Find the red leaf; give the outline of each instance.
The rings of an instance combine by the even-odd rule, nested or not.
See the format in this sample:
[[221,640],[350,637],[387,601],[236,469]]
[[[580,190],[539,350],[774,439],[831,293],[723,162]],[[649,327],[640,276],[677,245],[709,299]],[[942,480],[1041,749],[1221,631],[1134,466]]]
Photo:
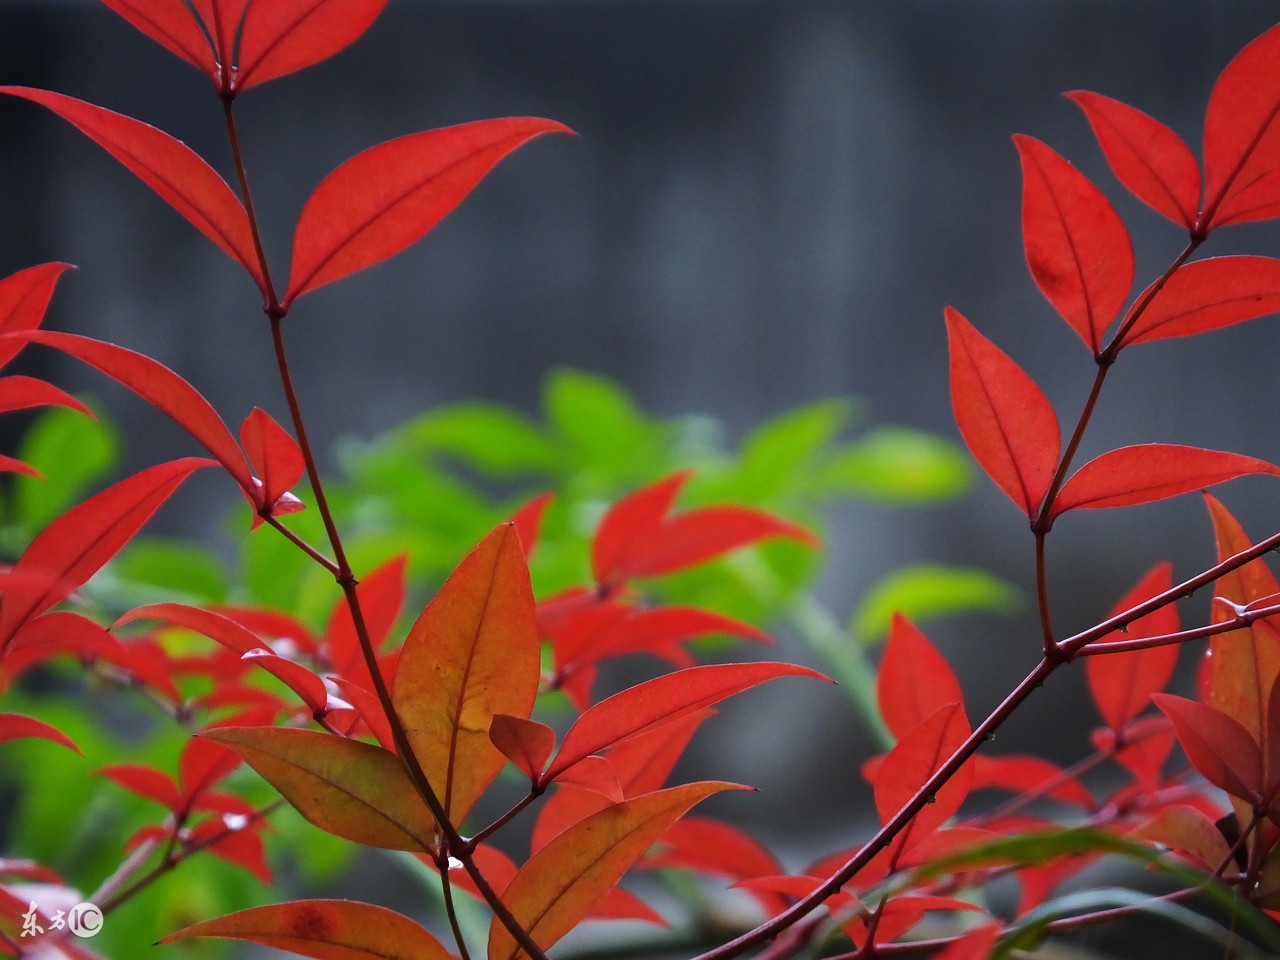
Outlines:
[[1173,721],[1179,742],[1192,765],[1208,780],[1234,797],[1252,802],[1262,789],[1262,759],[1258,745],[1249,731],[1233,718],[1209,705],[1163,693],[1153,694],[1155,705]]
[[[361,579],[356,591],[370,640],[376,650],[383,645],[400,615],[404,601],[407,555],[400,554],[383,563]],[[325,640],[330,663],[334,671],[372,686],[354,625],[349,605],[340,599],[334,606],[325,630]]]
[[535,782],[550,756],[555,744],[555,731],[544,724],[524,718],[497,713],[490,724],[489,736],[494,745],[523,772]]
[[703,666],[677,671],[631,687],[593,706],[569,729],[553,762],[541,779],[545,783],[554,780],[558,774],[585,757],[650,731],[771,679],[791,675],[828,679],[818,672],[792,664],[763,662]]
[[1217,329],[1280,311],[1280,260],[1256,256],[1228,256],[1195,261],[1178,269],[1155,295],[1124,338],[1125,345],[1195,334]]
[[332,681],[337,685],[346,700],[352,704],[379,744],[385,749],[395,753],[394,735],[384,709],[377,697],[359,685],[340,677],[332,677]]
[[186,145],[154,127],[131,118],[76,99],[48,91],[18,86],[0,86],[0,91],[44,105],[99,144],[226,253],[244,266],[265,298],[266,289],[245,209],[226,182],[201,158]]
[[637,897],[621,887],[615,887],[604,895],[584,916],[584,920],[629,920],[652,923],[661,926],[668,925],[663,917]]
[[1206,112],[1204,140],[1205,179],[1205,203],[1198,227],[1203,234],[1218,226],[1271,218],[1280,214],[1280,124],[1276,123],[1280,110],[1280,72],[1275,68],[1280,59],[1280,27],[1274,27],[1247,45],[1227,66],[1214,86]]
[[1206,871],[1213,872],[1226,860],[1230,853],[1229,847],[1221,831],[1205,814],[1191,806],[1179,805],[1166,808],[1130,835],[1135,837],[1159,843],[1176,851]]
[[13,580],[0,607],[0,652],[6,647],[20,627],[31,618],[49,609],[84,583],[128,541],[172,493],[194,471],[212,462],[195,458],[185,458],[150,468],[115,484],[62,514],[34,539],[11,570]]
[[554,492],[548,491],[534,497],[517,510],[510,520],[515,526],[527,560],[536,545],[543,514],[554,496]]
[[1095,806],[1092,796],[1076,778],[1063,778],[1063,769],[1046,760],[1032,756],[988,756],[979,754],[974,757],[974,778],[970,789],[999,788],[1016,794],[1036,790],[1049,781],[1055,781],[1057,785],[1045,793],[1047,797],[1092,810]]
[[190,799],[211,789],[240,765],[240,757],[228,747],[194,735],[187,742],[179,758],[179,779],[184,797]]
[[99,775],[105,776],[131,792],[157,803],[172,811],[178,811],[182,806],[182,796],[177,786],[170,777],[152,768],[134,764],[117,764],[102,767],[95,772]]
[[216,60],[222,76],[214,76],[215,85],[221,90],[232,84],[235,71],[232,67],[237,36],[247,8],[257,0],[190,0],[214,46]]
[[620,499],[603,517],[592,542],[592,567],[597,584],[611,584],[631,578],[663,575],[711,559],[738,548],[772,537],[785,536],[816,548],[821,542],[804,527],[762,511],[742,506],[721,505],[696,508],[674,516],[668,515],[681,488],[691,476],[691,471],[682,471]]
[[[302,477],[306,469],[304,458],[296,440],[268,414],[255,406],[240,428],[240,441],[250,464],[260,482],[262,503],[271,507],[273,512],[291,512],[286,503],[286,510],[278,511],[279,502]],[[255,515],[255,525],[262,520],[260,516]]]
[[[1176,644],[1140,650],[1086,657],[1085,670],[1090,692],[1104,721],[1117,733],[1149,704],[1151,694],[1163,690],[1175,669],[1179,648]],[[1130,623],[1126,631],[1115,631],[1093,642],[1091,649],[1103,648],[1109,642],[1153,637],[1177,632],[1180,628],[1177,607],[1170,604]],[[1133,589],[1112,608],[1108,618],[1118,615],[1172,588],[1172,564],[1165,561],[1152,568]]]
[[257,503],[257,491],[244,456],[226,425],[206,399],[188,382],[160,363],[143,354],[109,343],[73,334],[34,330],[27,338],[70,354],[122,384],[158,410],[166,414],[200,443],[230,473],[252,503]]
[[647,869],[675,866],[736,880],[784,873],[783,868],[774,856],[754,839],[739,829],[720,821],[703,817],[687,816],[676,823],[663,834],[655,851],[641,863]]
[[[969,736],[970,728],[961,703],[941,707],[901,739],[885,759],[875,778],[874,793],[876,807],[882,823],[886,823],[904,807],[928,780],[955,752]],[[967,797],[973,775],[973,764],[967,763],[939,789],[932,800],[916,815],[910,833],[910,840],[921,840],[955,813]]]
[[451,956],[432,934],[403,915],[379,906],[346,900],[305,900],[251,908],[187,927],[162,939],[161,944],[194,937],[217,937],[243,940],[321,960],[383,960],[394,957],[400,960],[451,960]]
[[1131,240],[1120,218],[1104,195],[1082,174],[1047,145],[1029,136],[1014,135],[1023,171],[1022,227],[1027,263],[1038,287],[1096,356],[1101,351],[1101,337],[1128,297],[1134,274],[1134,260]]
[[101,0],[109,7],[143,33],[217,82],[217,70],[208,40],[186,4],[172,0]]
[[145,619],[153,619],[194,631],[215,641],[242,656],[254,650],[267,649],[266,643],[255,634],[235,620],[215,612],[183,604],[167,602],[138,607],[120,616],[112,625],[113,631],[123,625]]
[[994,920],[969,931],[932,957],[931,960],[986,960],[993,955],[993,949],[1004,928],[1002,921]]
[[[495,893],[501,896],[517,872],[516,864],[506,854],[495,848],[483,843],[475,847],[472,853],[473,862]],[[478,900],[485,900],[473,880],[460,861],[452,861],[449,870],[449,878],[452,885],[467,892]]]
[[280,656],[270,650],[260,648],[245,653],[241,658],[262,668],[280,680],[302,699],[315,717],[322,716],[330,710],[330,698],[324,681],[312,671],[298,663]]
[[593,755],[584,758],[560,773],[557,778],[562,784],[583,789],[601,796],[609,803],[619,803],[625,798],[616,772],[611,762],[606,757]]
[[[72,268],[70,264],[55,262],[26,268],[0,280],[0,333],[17,333],[36,329],[41,324],[58,280],[65,271]],[[17,338],[0,338],[0,367],[8,363],[19,353],[25,344],[24,340]]]
[[363,34],[385,7],[387,0],[260,0],[249,5],[239,43],[239,60],[235,80],[236,90],[244,90],[280,76],[292,73],[331,57]]
[[225,861],[246,870],[264,884],[270,884],[272,880],[271,870],[265,859],[265,846],[259,832],[241,827],[232,829],[230,824],[241,822],[232,815],[226,815],[217,819],[202,822],[192,832],[192,840],[196,842],[215,836],[220,837],[208,845],[207,850]]
[[[627,741],[608,751],[608,757],[627,798],[654,792],[662,787],[700,724],[716,712],[709,708],[697,712]],[[608,805],[600,795],[575,788],[561,788],[544,803],[532,830],[531,851],[535,852],[567,828]]]
[[1198,162],[1188,146],[1173,130],[1130,105],[1089,91],[1074,91],[1064,94],[1083,110],[1116,177],[1139,199],[1169,219],[1192,230],[1195,224],[1201,193],[1201,177]]
[[68,736],[53,726],[26,715],[9,713],[0,713],[0,743],[23,738],[40,738],[52,741],[67,747],[78,753],[82,752]]
[[948,663],[917,627],[901,613],[894,613],[877,680],[877,700],[886,725],[896,738],[901,739],[941,705],[964,702],[963,692],[955,675]]
[[0,472],[4,472],[19,473],[39,479],[44,479],[44,475],[29,465],[13,458],[4,455],[0,455]]
[[286,310],[296,297],[395,255],[422,237],[458,204],[502,158],[531,139],[547,132],[573,132],[557,122],[534,118],[509,118],[470,123],[398,138],[366,150],[337,168],[321,182],[304,206],[295,233],[289,288],[281,303]]
[[53,405],[64,406],[93,417],[91,410],[82,403],[59,388],[46,382],[22,375],[17,375],[0,378],[0,412],[8,412],[40,406]]
[[1073,509],[1096,509],[1135,505],[1161,500],[1245,475],[1262,473],[1280,476],[1280,468],[1261,460],[1237,454],[1169,444],[1143,444],[1110,451],[1085,464],[1064,485],[1053,504],[1051,518]]
[[953,408],[960,432],[972,455],[998,486],[1031,518],[1035,517],[1052,481],[1061,447],[1059,424],[1050,403],[1032,379],[1021,368],[950,306],[945,311],[950,350],[950,374]]

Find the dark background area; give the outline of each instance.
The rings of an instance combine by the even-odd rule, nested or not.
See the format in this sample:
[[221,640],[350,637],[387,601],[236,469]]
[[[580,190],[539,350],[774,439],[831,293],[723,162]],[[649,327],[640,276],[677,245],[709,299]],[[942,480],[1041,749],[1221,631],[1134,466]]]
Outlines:
[[[730,435],[803,402],[851,393],[867,399],[870,421],[923,427],[953,438],[941,308],[949,302],[1016,359],[1045,389],[1069,431],[1092,380],[1093,360],[1032,284],[1022,256],[1016,130],[1046,140],[1106,190],[1135,235],[1140,289],[1180,251],[1186,237],[1115,184],[1079,110],[1058,94],[1083,87],[1129,102],[1171,125],[1199,152],[1201,121],[1214,77],[1245,43],[1274,23],[1280,7],[1264,0],[1035,0],[824,2],[820,0],[393,0],[365,38],[330,61],[247,93],[237,104],[254,193],[276,277],[285,276],[293,221],[314,184],[344,159],[372,144],[418,130],[499,115],[542,115],[568,123],[580,136],[542,138],[511,157],[441,226],[402,256],[303,298],[286,321],[303,402],[322,450],[344,435],[368,436],[436,403],[485,396],[535,412],[544,373],[564,365],[616,377],[656,415],[704,412],[724,420]],[[259,300],[240,268],[67,123],[28,103],[0,98],[0,271],[58,258],[81,268],[63,280],[46,325],[111,340],[153,355],[189,378],[232,423],[256,404],[283,414]],[[1280,341],[1272,318],[1191,341],[1171,341],[1126,352],[1112,375],[1081,458],[1144,440],[1189,443],[1280,460],[1274,401]],[[0,2],[0,82],[49,87],[151,122],[185,141],[228,174],[222,115],[205,79],[94,2]],[[834,822],[870,815],[870,792],[856,771],[869,746],[837,695],[818,701],[780,683],[727,708],[690,774],[746,780],[766,788],[746,805],[754,830],[797,855],[820,848]],[[835,511],[822,597],[842,619],[871,579],[904,562],[933,560],[983,566],[1029,590],[1033,543],[1019,514],[985,478],[959,506],[904,512],[856,506]],[[1212,534],[1198,497],[1158,505],[1064,518],[1051,539],[1050,567],[1059,632],[1087,628],[1154,562],[1170,556],[1183,576],[1212,562]],[[1029,602],[1020,618],[957,620],[929,629],[962,674],[972,717],[982,716],[1035,663],[1038,633]],[[1087,696],[1079,670],[1067,671],[1012,721],[999,746],[1071,760],[1085,750]],[[56,382],[103,397],[128,437],[135,468],[190,451],[181,433],[93,373],[45,354],[39,361]],[[161,519],[170,531],[217,534],[233,492],[210,480]],[[1237,481],[1220,493],[1256,538],[1280,528],[1274,479]],[[1280,231],[1269,223],[1223,230],[1204,252],[1280,254]],[[1205,616],[1202,597],[1183,608],[1187,620]]]

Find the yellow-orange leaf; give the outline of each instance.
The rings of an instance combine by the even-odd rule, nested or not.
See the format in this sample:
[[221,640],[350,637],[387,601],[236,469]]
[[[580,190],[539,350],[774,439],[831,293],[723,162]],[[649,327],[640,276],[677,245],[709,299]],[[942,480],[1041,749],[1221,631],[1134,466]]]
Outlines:
[[458,825],[506,762],[506,756],[490,741],[489,730],[496,714],[525,718],[530,716],[538,688],[540,651],[535,620],[535,606],[526,563],[514,525],[507,523],[496,528],[464,559],[410,629],[396,670],[392,698],[412,749],[450,818]]
[[321,960],[451,960],[452,956],[433,935],[413,921],[394,911],[376,905],[344,900],[305,900],[252,908],[189,926],[162,939],[162,944],[194,937],[215,937],[247,941]]
[[398,756],[378,746],[310,730],[263,727],[221,727],[207,730],[200,735],[227,744],[274,787],[309,821],[324,830],[342,838],[372,846],[421,852],[429,850],[436,827],[428,808],[415,791]]
[[[611,806],[569,828],[547,844],[521,868],[502,896],[514,917],[542,949],[549,947],[577,925],[663,833],[690,808],[710,794],[745,787],[723,782],[700,782],[657,791]],[[513,960],[525,956],[500,920],[495,918],[490,928],[488,960]]]

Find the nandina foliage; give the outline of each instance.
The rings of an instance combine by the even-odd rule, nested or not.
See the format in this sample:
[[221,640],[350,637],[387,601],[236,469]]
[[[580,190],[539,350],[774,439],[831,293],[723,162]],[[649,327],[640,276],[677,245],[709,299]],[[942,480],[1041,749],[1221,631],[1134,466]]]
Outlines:
[[[1280,216],[1280,26],[1255,40],[1226,67],[1208,102],[1202,166],[1176,133],[1137,109],[1094,93],[1073,92],[1120,184],[1188,234],[1187,249],[1137,296],[1130,232],[1103,192],[1045,142],[1015,135],[1023,176],[1022,230],[1031,278],[1097,361],[1095,385],[1064,449],[1058,414],[1035,380],[955,309],[945,308],[955,421],[974,458],[1032,525],[1041,631],[1039,664],[990,716],[973,725],[960,679],[922,630],[903,614],[893,616],[874,691],[887,751],[863,764],[880,829],[795,871],[737,827],[687,812],[709,796],[743,788],[720,780],[666,785],[687,744],[721,701],[777,678],[824,679],[815,669],[776,661],[697,665],[685,642],[711,633],[767,641],[759,628],[710,609],[653,602],[650,582],[778,537],[815,550],[820,541],[799,523],[747,505],[678,506],[691,474],[681,470],[631,492],[605,509],[590,541],[586,582],[538,598],[528,572],[551,493],[536,496],[486,535],[462,560],[401,636],[408,556],[355,575],[324,493],[282,349],[281,320],[303,294],[395,255],[434,227],[511,151],[563,125],[534,117],[489,120],[414,134],[366,149],[317,185],[296,224],[289,278],[280,295],[260,246],[253,205],[185,145],[143,122],[47,90],[1,87],[66,119],[105,149],[242,267],[261,294],[289,405],[292,431],[255,406],[235,434],[196,388],[155,360],[121,346],[39,328],[65,263],[31,266],[0,281],[0,363],[34,342],[75,357],[125,386],[183,428],[213,459],[183,457],[127,477],[56,516],[2,576],[0,685],[52,657],[70,655],[125,680],[197,727],[171,772],[148,763],[110,763],[96,773],[165,812],[126,841],[125,875],[102,905],[106,911],[202,850],[269,880],[263,835],[276,804],[255,805],[234,789],[232,776],[243,762],[318,829],[355,844],[410,852],[437,875],[457,951],[470,955],[452,900],[459,890],[487,904],[489,960],[536,959],[585,919],[664,920],[619,881],[634,868],[675,868],[734,883],[756,904],[762,922],[701,958],[725,959],[772,939],[779,958],[844,937],[861,959],[885,955],[929,913],[949,916],[952,932],[924,946],[942,960],[978,960],[1049,933],[1123,914],[1086,905],[1067,918],[1049,899],[1062,882],[1100,856],[1118,854],[1169,870],[1182,885],[1172,900],[1215,895],[1258,937],[1273,943],[1280,910],[1280,683],[1280,585],[1261,560],[1280,534],[1254,545],[1223,504],[1206,494],[1219,562],[1176,585],[1170,563],[1153,565],[1095,627],[1066,639],[1053,632],[1045,570],[1046,539],[1064,513],[1155,502],[1249,474],[1280,475],[1280,467],[1249,456],[1156,442],[1108,451],[1076,469],[1072,463],[1106,377],[1124,348],[1255,319],[1280,307],[1280,261],[1255,255],[1191,259],[1220,227]],[[156,599],[102,624],[72,600],[195,470],[219,465],[253,508],[253,526],[267,525],[335,578],[335,600],[322,633],[281,610]],[[233,103],[241,91],[328,58],[359,37],[383,8],[380,0],[103,0],[113,11],[210,78],[228,124],[238,181],[245,184]],[[307,900],[255,907],[198,922],[164,938],[234,937],[316,958],[447,957],[453,952],[417,922],[370,903]],[[1066,770],[1042,758],[977,752],[1049,674],[1080,658],[1100,722],[1084,758]],[[34,882],[69,895],[62,878],[36,863],[0,859],[0,956],[92,956],[63,933],[26,941],[28,924],[58,929],[28,895]],[[648,653],[668,670],[598,700],[594,689],[602,660]],[[55,404],[88,410],[53,385],[15,375],[0,380],[0,410]],[[1210,638],[1194,698],[1167,693],[1181,644]],[[33,737],[77,749],[53,724],[0,712],[0,742]],[[514,860],[488,840],[529,809],[530,855]],[[1214,583],[1210,623],[1182,630],[1176,599]],[[322,514],[328,550],[309,544],[282,519],[306,507]],[[478,801],[505,793],[513,770],[523,793],[492,823],[475,822]],[[987,882],[1014,876],[1020,891],[1012,912],[982,906]],[[561,734],[533,715],[557,691],[577,713]],[[1121,773],[1100,793],[1082,778],[1105,764]],[[971,801],[986,789],[1011,795],[996,807]],[[1048,819],[1044,800],[1070,811],[1065,821]],[[31,474],[33,468],[7,457],[0,469]],[[1190,763],[1169,769],[1175,740]]]

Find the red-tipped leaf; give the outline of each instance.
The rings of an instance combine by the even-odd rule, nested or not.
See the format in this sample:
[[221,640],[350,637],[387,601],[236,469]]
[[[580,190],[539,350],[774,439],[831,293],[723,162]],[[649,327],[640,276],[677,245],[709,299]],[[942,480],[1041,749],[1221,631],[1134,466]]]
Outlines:
[[1093,92],[1078,90],[1064,94],[1082,109],[1115,176],[1132,194],[1162,215],[1190,230],[1195,226],[1201,194],[1201,178],[1199,164],[1189,147],[1173,130],[1132,106]]
[[265,297],[266,287],[254,246],[249,221],[243,205],[220,175],[186,145],[154,127],[131,118],[62,94],[19,86],[0,86],[0,92],[27,99],[47,107],[99,144],[226,253],[243,265]]
[[244,19],[243,30],[239,43],[239,59],[235,83],[236,89],[243,90],[323,61],[352,43],[364,33],[385,7],[386,0],[259,0],[250,4]]
[[33,540],[11,570],[12,584],[6,591],[0,610],[0,652],[25,622],[53,606],[83,584],[123,547],[168,497],[196,470],[213,464],[200,458],[184,458],[144,470],[110,487],[60,515]]
[[784,676],[804,676],[827,680],[821,673],[794,664],[761,662],[703,666],[677,671],[631,687],[595,705],[580,717],[565,735],[558,753],[542,779],[545,783],[554,780],[559,773],[588,756],[653,730],[769,680]]
[[1102,335],[1126,301],[1135,275],[1132,242],[1118,214],[1098,188],[1046,144],[1025,135],[1014,135],[1022,166],[1023,178],[1022,231],[1027,262],[1037,286],[1096,356],[1100,352]]
[[1274,27],[1247,45],[1222,72],[1211,94],[1205,118],[1204,145],[1205,177],[1205,205],[1199,229],[1203,232],[1222,225],[1266,219],[1280,215],[1280,69],[1280,27]]
[[1143,444],[1110,451],[1085,464],[1064,485],[1054,502],[1051,516],[1056,517],[1070,509],[1102,509],[1154,502],[1250,474],[1280,475],[1280,468],[1261,460],[1238,454],[1170,444]]
[[346,900],[305,900],[251,908],[186,927],[160,940],[162,944],[197,937],[214,937],[242,940],[320,960],[452,960],[452,956],[431,933],[403,915],[379,906]]
[[532,118],[509,118],[469,123],[398,138],[366,150],[337,168],[321,182],[304,206],[295,233],[289,288],[281,303],[286,309],[298,296],[393,256],[421,238],[458,204],[503,157],[536,136],[552,132],[573,132],[555,121]]
[[1051,405],[1038,386],[1013,360],[980,333],[957,311],[948,306],[945,311],[950,351],[950,382],[954,413],[962,438],[981,467],[1030,519],[1035,517],[1052,481],[1061,447],[1059,424]]

